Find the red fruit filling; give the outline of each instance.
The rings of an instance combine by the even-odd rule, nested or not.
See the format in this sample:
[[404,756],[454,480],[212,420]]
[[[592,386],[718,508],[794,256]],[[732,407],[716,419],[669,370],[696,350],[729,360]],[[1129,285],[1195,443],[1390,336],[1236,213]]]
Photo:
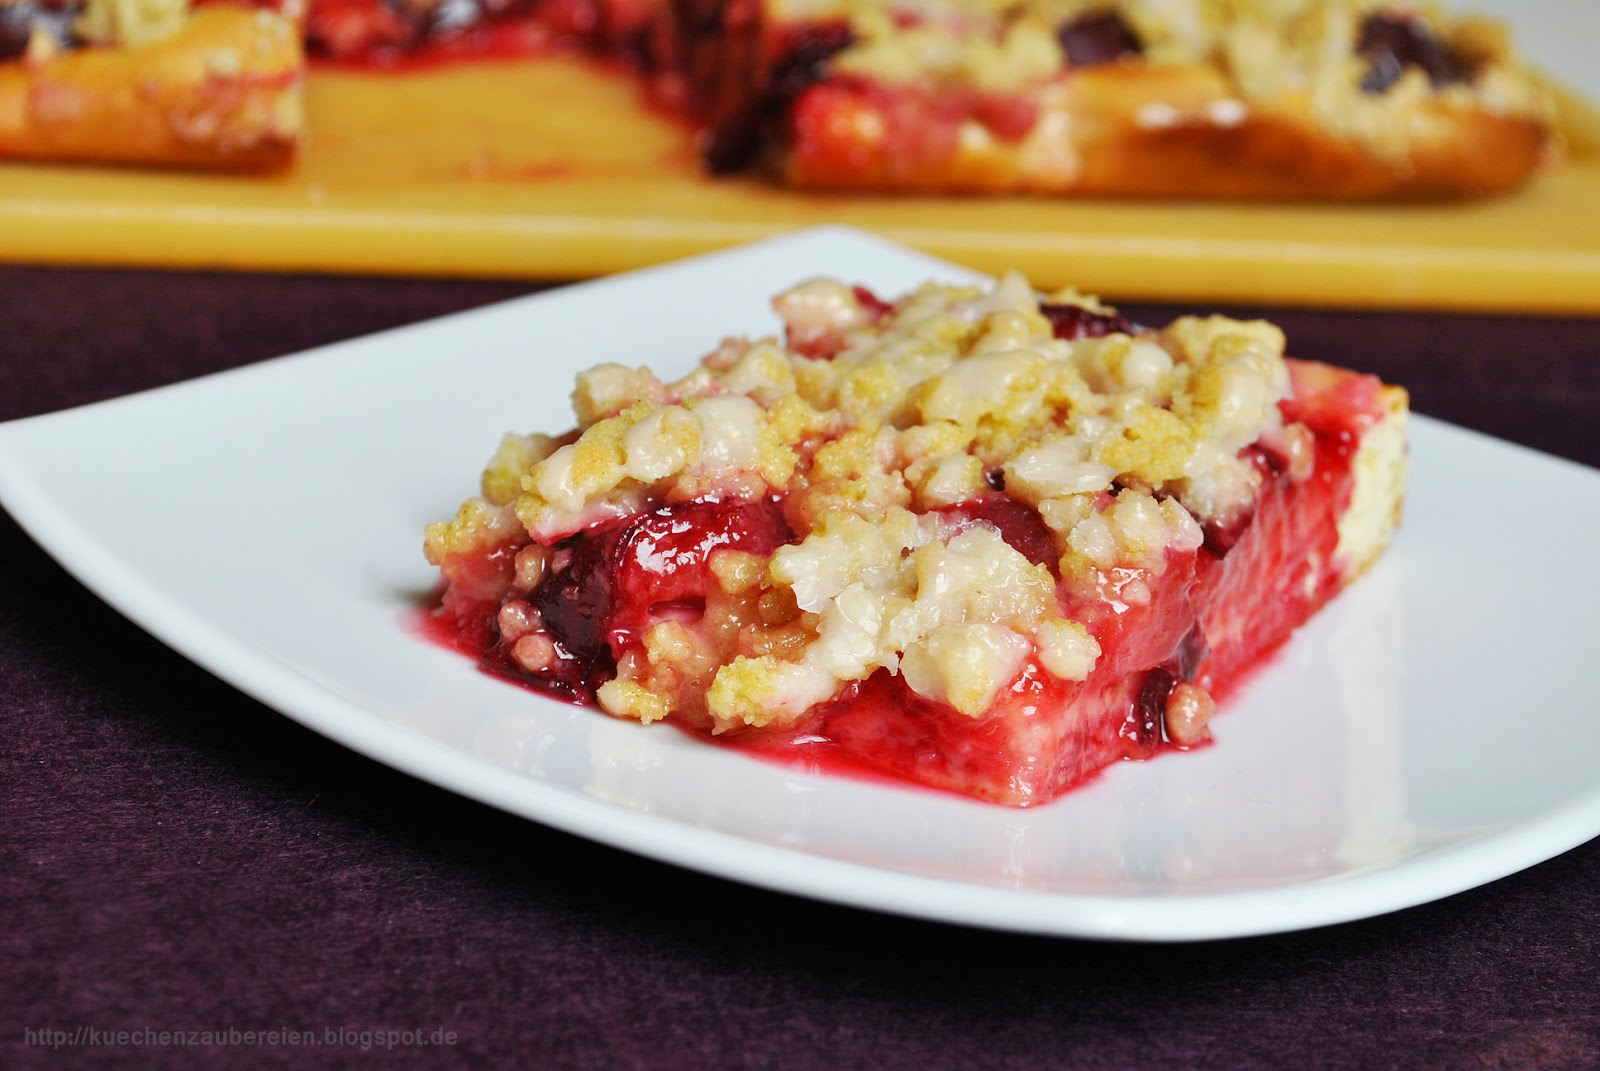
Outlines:
[[[853,185],[865,181],[892,187],[946,164],[958,153],[965,122],[976,121],[1001,141],[1016,142],[1026,137],[1038,121],[1038,102],[1020,94],[979,91],[974,89],[899,85],[882,86],[863,79],[836,77],[800,92],[789,111],[781,140],[790,147],[792,171],[817,184]],[[862,130],[873,131],[870,139],[863,139]]]

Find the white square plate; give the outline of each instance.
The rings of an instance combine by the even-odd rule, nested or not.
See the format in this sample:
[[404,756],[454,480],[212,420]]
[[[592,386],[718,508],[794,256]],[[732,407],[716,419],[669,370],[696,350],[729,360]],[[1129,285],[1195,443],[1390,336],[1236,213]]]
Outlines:
[[503,431],[570,427],[565,391],[575,371],[604,359],[646,364],[676,376],[725,334],[775,331],[769,296],[808,275],[837,274],[887,293],[964,271],[856,232],[825,229],[529,298],[93,406],[0,425],[0,502],[65,566],[127,616],[219,677],[354,750],[467,796],[610,845],[757,885],[868,908],[1017,931],[1142,940],[1183,940],[1273,932],[1369,916],[1451,894],[1531,865],[1600,834],[1600,745],[1592,663],[1600,647],[1595,601],[1600,597],[1600,473],[1421,418],[1415,423],[1413,485],[1405,528],[1388,557],[1302,631],[1216,720],[1214,747],[1120,766],[1050,806],[1017,811],[926,791],[792,771],[658,726],[643,727],[551,701],[480,673],[469,660],[426,641],[409,622],[435,577],[419,553],[422,526],[453,512]]

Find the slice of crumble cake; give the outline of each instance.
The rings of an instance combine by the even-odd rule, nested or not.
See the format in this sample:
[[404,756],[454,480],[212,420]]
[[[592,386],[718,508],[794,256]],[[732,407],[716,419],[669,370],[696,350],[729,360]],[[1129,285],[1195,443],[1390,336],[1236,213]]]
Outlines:
[[1406,394],[1369,376],[1285,358],[1283,332],[1267,322],[1186,316],[1158,330],[1134,325],[1095,299],[1070,290],[1043,297],[1014,274],[989,287],[928,284],[894,300],[830,279],[808,280],[774,299],[784,337],[725,340],[680,380],[608,363],[581,374],[573,397],[577,426],[560,436],[507,434],[482,475],[481,494],[426,532],[426,553],[447,582],[440,611],[494,670],[550,694],[644,722],[664,721],[772,749],[821,746],[908,780],[1016,806],[1046,801],[1114,761],[1207,741],[1214,698],[1376,558],[1396,527],[1404,487]]

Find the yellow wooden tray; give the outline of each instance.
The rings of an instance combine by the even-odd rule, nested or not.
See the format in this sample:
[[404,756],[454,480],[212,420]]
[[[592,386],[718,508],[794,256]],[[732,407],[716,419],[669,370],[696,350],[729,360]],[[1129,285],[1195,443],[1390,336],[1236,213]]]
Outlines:
[[578,59],[556,57],[392,74],[317,70],[308,81],[312,137],[293,171],[270,178],[159,173],[106,168],[0,165],[0,260],[23,262],[552,278],[572,278],[612,272],[823,222],[852,223],[983,270],[1016,267],[1047,286],[1069,283],[1121,298],[1600,313],[1600,153],[1582,152],[1512,197],[1464,204],[1363,206],[1186,204],[1091,200],[834,197],[791,193],[752,179],[710,179],[699,170],[689,130],[646,107],[630,80]]

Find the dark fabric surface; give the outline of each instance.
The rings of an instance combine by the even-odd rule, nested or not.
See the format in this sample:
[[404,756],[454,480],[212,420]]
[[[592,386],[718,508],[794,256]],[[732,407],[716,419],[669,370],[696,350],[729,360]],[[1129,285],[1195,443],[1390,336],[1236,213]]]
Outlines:
[[[0,1012],[0,1066],[470,1066],[548,1068],[1353,1068],[1600,1069],[1600,841],[1451,900],[1372,920],[1295,935],[1185,946],[1130,946],[1020,937],[891,918],[760,892],[628,856],[463,801],[347,752],[215,681],[101,605],[0,514]],[[49,411],[525,292],[523,284],[138,273],[0,267],[0,418]],[[1369,369],[1410,385],[1418,409],[1600,466],[1600,321],[1278,312],[1297,353]],[[354,1044],[49,1047],[50,1031],[175,1031],[297,1030]],[[454,1044],[362,1049],[360,1030],[451,1032]],[[1575,731],[1595,732],[1594,709],[1573,712]],[[1486,523],[1515,500],[1484,503]]]

